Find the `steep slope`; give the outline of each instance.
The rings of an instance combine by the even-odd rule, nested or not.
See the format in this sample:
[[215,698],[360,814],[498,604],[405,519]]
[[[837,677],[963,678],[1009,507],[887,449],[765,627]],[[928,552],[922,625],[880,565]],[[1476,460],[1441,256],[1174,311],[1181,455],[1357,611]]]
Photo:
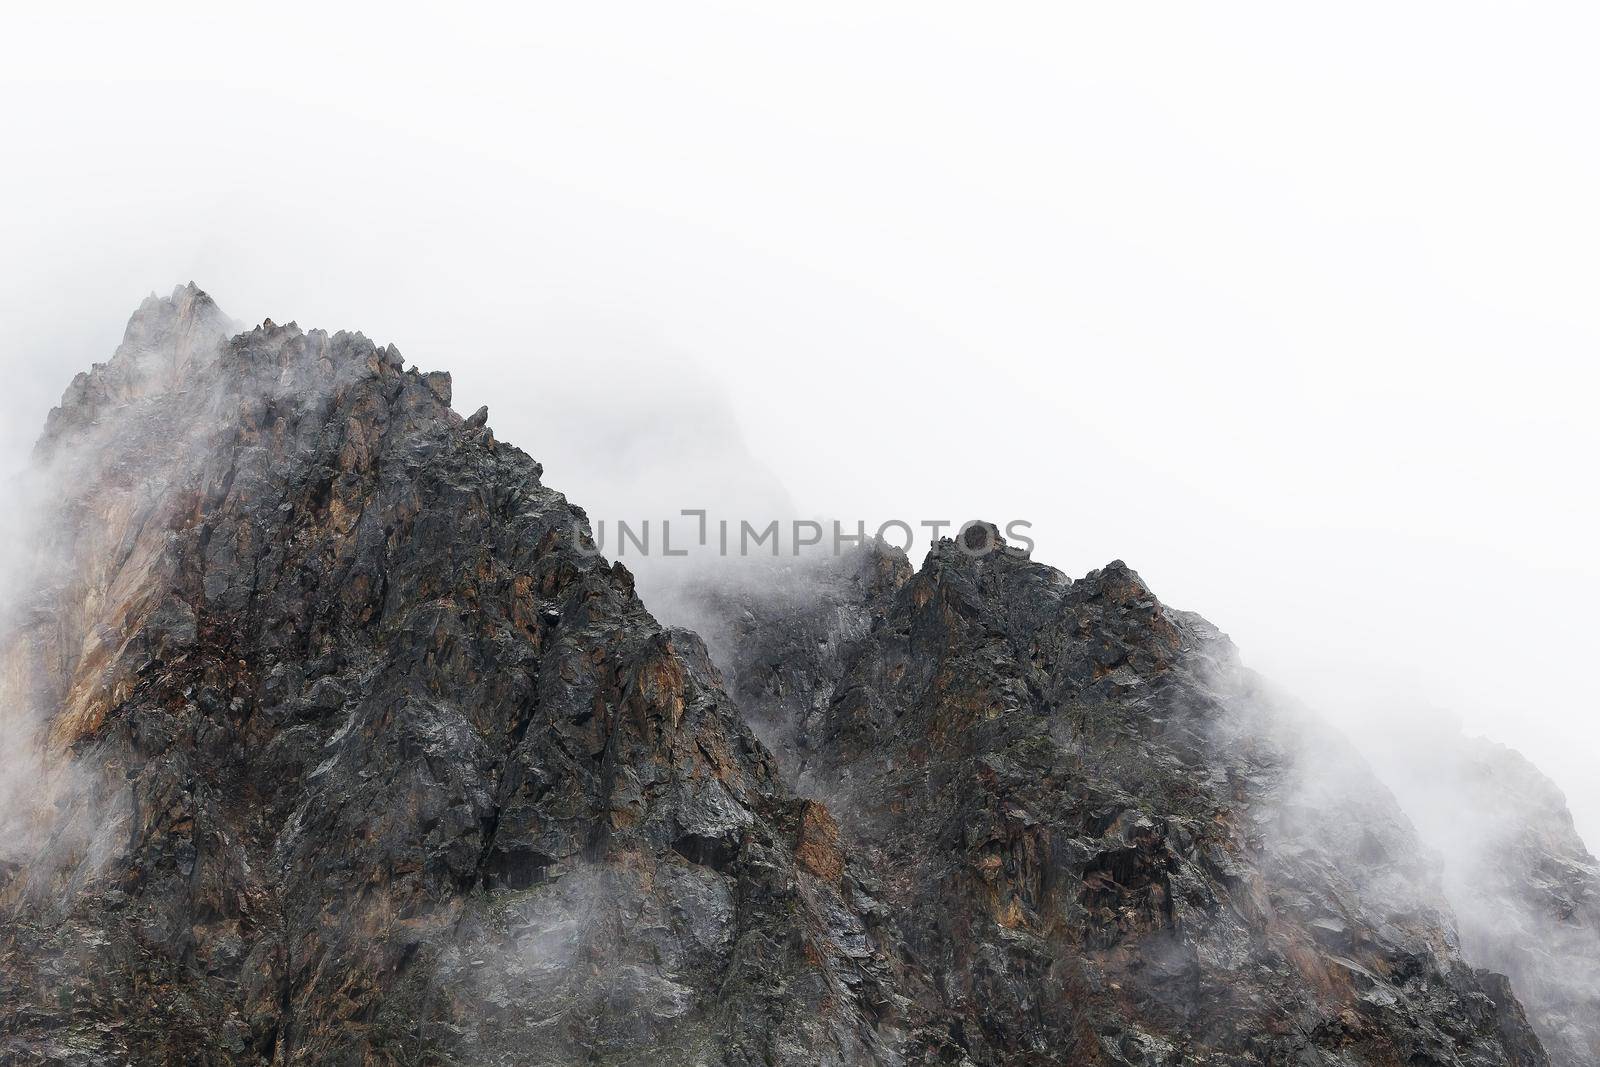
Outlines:
[[1470,958],[1509,976],[1554,1065],[1580,1067],[1600,1063],[1600,866],[1578,835],[1564,797],[1554,784],[1516,751],[1443,727],[1390,749],[1406,765],[1385,767],[1403,805],[1442,860],[1445,891],[1459,917],[1463,948]]
[[392,346],[269,323],[227,340],[225,318],[192,285],[141,307],[114,359],[74,381],[38,449],[57,494],[38,523],[40,555],[3,647],[7,732],[23,734],[51,788],[10,800],[0,888],[0,1060],[9,1063],[859,1063],[881,1059],[880,1034],[897,1035],[899,997],[842,879],[825,817],[777,789],[767,755],[737,719],[697,638],[659,628],[634,595],[629,573],[586,552],[583,513],[541,483],[539,464],[451,410],[449,376],[406,370]]
[[980,557],[944,540],[916,574],[896,553],[873,550],[822,565],[810,582],[793,573],[778,595],[749,588],[707,593],[707,638],[725,660],[732,688],[801,789],[834,808],[849,846],[876,874],[895,939],[941,991],[967,1055],[976,1063],[1193,1064],[1535,1064],[1547,1062],[1505,981],[1464,964],[1449,914],[1410,827],[1391,798],[1353,754],[1240,668],[1229,641],[1199,617],[1166,607],[1120,562],[1077,581],[1001,550]]

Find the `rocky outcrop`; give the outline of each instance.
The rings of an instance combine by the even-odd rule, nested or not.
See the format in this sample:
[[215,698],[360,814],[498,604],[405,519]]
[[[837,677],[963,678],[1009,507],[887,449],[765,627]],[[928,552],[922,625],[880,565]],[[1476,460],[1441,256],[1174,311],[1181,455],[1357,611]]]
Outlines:
[[1077,581],[1012,554],[943,541],[916,572],[901,555],[873,548],[755,589],[704,590],[702,605],[727,683],[698,636],[659,625],[636,597],[630,572],[592,553],[583,512],[544,484],[538,463],[494,438],[487,412],[453,413],[448,375],[408,369],[392,346],[269,322],[239,334],[193,285],[140,307],[115,358],[74,381],[38,448],[45,494],[24,589],[12,598],[0,648],[6,752],[27,754],[27,788],[0,793],[0,1063],[289,1064],[1121,1065],[1541,1065],[1514,981],[1468,967],[1431,865],[1393,801],[1356,757],[1241,668],[1227,639],[1197,616],[1168,609],[1121,563]]
[[1227,638],[1197,616],[1167,608],[1120,562],[1077,580],[1002,551],[976,558],[955,541],[941,541],[916,573],[896,553],[874,550],[818,566],[809,596],[794,577],[782,596],[741,589],[706,594],[707,639],[726,656],[731,691],[771,738],[797,788],[831,806],[847,848],[873,875],[892,944],[930,977],[963,1055],[975,1063],[1194,1064],[1534,1064],[1547,1062],[1504,978],[1468,966],[1435,875],[1395,801],[1346,746],[1242,669]]
[[820,851],[817,817],[778,787],[769,757],[739,720],[697,638],[660,628],[635,597],[629,572],[583,551],[583,513],[542,483],[539,464],[451,410],[449,376],[406,369],[398,353],[359,336],[265,324],[224,341],[210,299],[191,286],[140,308],[115,359],[74,382],[40,444],[41,460],[68,474],[42,528],[51,556],[4,646],[8,720],[36,713],[35,747],[73,772],[46,804],[12,814],[33,832],[8,842],[0,880],[0,1061],[22,1063],[852,1063],[880,1061],[917,1021],[865,921],[873,906]]

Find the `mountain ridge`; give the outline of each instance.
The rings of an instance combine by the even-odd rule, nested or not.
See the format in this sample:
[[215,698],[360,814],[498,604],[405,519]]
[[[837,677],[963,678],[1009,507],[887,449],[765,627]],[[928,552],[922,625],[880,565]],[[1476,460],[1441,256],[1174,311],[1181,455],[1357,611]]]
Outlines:
[[64,490],[47,506],[36,585],[1,646],[8,708],[26,707],[57,785],[35,796],[22,854],[0,866],[0,996],[19,1007],[0,1023],[0,1059],[46,1063],[358,1063],[1035,1064],[1541,1064],[1547,1061],[1509,982],[1465,962],[1451,916],[1392,797],[1346,754],[1320,766],[1220,633],[1198,616],[1166,608],[1120,560],[1076,582],[1039,563],[936,543],[922,569],[875,547],[800,574],[788,600],[706,592],[707,643],[651,617],[625,567],[595,557],[583,512],[544,484],[538,463],[450,409],[450,377],[408,368],[392,345],[270,322],[239,333],[193,283],[140,306],[114,359],[77,378],[48,422],[38,455]]

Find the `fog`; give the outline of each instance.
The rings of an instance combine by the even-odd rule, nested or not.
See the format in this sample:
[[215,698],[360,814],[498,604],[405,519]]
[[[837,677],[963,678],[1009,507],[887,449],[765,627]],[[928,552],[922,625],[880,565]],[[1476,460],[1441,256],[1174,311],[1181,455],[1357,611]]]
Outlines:
[[140,297],[193,278],[233,316],[361,330],[425,368],[453,371],[458,410],[488,403],[495,432],[544,461],[548,480],[599,519],[669,517],[688,507],[759,523],[791,515],[866,520],[1030,520],[1038,558],[1075,574],[1123,557],[1171,604],[1200,611],[1233,636],[1250,664],[1381,752],[1402,723],[1444,715],[1523,752],[1563,787],[1590,842],[1600,840],[1591,605],[1600,589],[1594,480],[1600,146],[1591,135],[1597,14],[1574,3],[1500,13],[1478,5],[1343,5],[1336,9],[1038,6],[992,11],[941,5],[686,5],[555,6],[446,18],[286,5],[261,15],[182,5],[12,14],[0,50],[0,241],[0,451],[14,472],[73,373],[109,356]]

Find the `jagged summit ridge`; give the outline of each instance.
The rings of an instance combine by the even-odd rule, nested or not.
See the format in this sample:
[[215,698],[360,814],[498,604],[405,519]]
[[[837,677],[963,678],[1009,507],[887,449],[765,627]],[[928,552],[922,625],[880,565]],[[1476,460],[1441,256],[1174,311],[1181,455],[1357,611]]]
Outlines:
[[212,362],[235,326],[192,281],[174,289],[171,297],[163,299],[152,293],[130,317],[123,340],[110,360],[76,375],[63,396],[61,404],[51,411],[37,451],[47,455],[56,439],[89,426],[102,413],[152,393],[174,388],[187,376]]
[[1072,582],[1054,569],[1001,552],[976,557],[943,540],[915,572],[899,554],[874,548],[821,570],[813,592],[706,594],[707,640],[723,653],[730,689],[801,793],[826,801],[840,818],[841,836],[874,879],[896,942],[929,967],[945,1008],[961,1019],[962,1046],[973,1063],[1050,1061],[1120,1064],[1352,1063],[1531,1064],[1547,1062],[1508,983],[1462,959],[1453,919],[1403,813],[1350,748],[1283,705],[1241,665],[1230,641],[1199,616],[1170,609],[1120,560]]

